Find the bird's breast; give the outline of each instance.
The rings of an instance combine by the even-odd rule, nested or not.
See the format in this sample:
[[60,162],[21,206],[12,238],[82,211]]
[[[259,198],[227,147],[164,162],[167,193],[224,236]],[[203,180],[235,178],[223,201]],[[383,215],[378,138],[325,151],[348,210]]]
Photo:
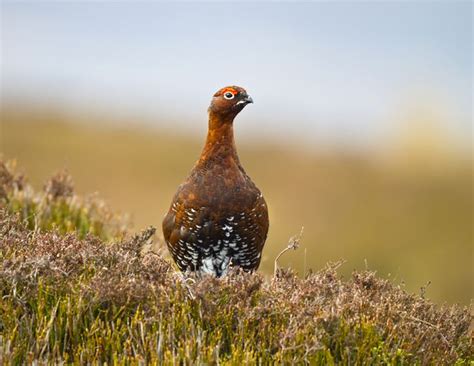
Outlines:
[[233,207],[237,209],[241,206],[245,207],[254,202],[256,197],[260,193],[256,186],[240,167],[231,165],[227,166],[218,165],[207,169],[197,169],[191,173],[190,177],[185,183],[182,191],[185,195],[184,199],[188,201],[194,202],[198,205],[218,208]]

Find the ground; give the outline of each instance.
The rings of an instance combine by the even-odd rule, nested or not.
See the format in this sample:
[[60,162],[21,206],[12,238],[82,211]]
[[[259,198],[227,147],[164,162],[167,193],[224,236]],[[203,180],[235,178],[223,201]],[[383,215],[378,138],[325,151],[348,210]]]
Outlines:
[[270,363],[301,364],[469,364],[473,359],[472,334],[469,329],[472,318],[467,308],[458,306],[437,306],[420,295],[412,294],[369,271],[357,272],[345,280],[336,272],[341,263],[329,264],[320,271],[299,276],[290,269],[279,269],[270,279],[258,274],[234,270],[222,279],[182,274],[159,253],[152,251],[155,229],[151,227],[135,235],[128,233],[121,220],[97,200],[84,200],[74,194],[70,177],[66,173],[55,176],[46,184],[43,192],[36,193],[5,164],[0,164],[0,257],[0,287],[2,294],[0,313],[0,364],[44,363],[185,364],[266,364]]

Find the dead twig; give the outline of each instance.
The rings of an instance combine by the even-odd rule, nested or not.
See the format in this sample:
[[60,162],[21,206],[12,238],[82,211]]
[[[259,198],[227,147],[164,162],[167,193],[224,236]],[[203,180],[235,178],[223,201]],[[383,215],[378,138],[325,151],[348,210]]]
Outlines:
[[437,330],[440,336],[448,347],[451,348],[451,344],[440,330],[438,326],[422,319],[412,316],[410,316],[407,318],[413,321],[421,323],[430,327]]
[[274,264],[274,276],[276,276],[278,269],[278,261],[281,256],[285,253],[290,250],[294,250],[298,249],[301,240],[303,235],[304,227],[302,227],[300,233],[291,237],[289,240],[287,247],[282,250],[277,256],[275,259]]

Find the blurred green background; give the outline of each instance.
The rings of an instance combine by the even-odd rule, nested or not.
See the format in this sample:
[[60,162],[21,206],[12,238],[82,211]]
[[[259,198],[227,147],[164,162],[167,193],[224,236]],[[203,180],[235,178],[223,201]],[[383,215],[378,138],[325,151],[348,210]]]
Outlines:
[[443,3],[415,2],[366,3],[233,3],[162,4],[2,2],[1,23],[2,56],[0,150],[5,158],[15,158],[36,189],[55,171],[66,167],[75,180],[77,192],[85,195],[97,192],[115,210],[130,214],[136,229],[151,225],[158,227],[176,189],[189,173],[203,146],[207,124],[206,109],[213,92],[227,83],[245,86],[256,102],[241,113],[235,124],[237,147],[244,167],[263,192],[270,208],[270,231],[260,269],[270,275],[276,255],[286,246],[289,238],[305,226],[301,249],[284,255],[280,263],[302,272],[323,267],[328,261],[347,260],[341,270],[347,276],[353,270],[368,267],[416,292],[430,281],[426,295],[439,303],[469,303],[473,295],[472,66],[472,6],[471,2]]

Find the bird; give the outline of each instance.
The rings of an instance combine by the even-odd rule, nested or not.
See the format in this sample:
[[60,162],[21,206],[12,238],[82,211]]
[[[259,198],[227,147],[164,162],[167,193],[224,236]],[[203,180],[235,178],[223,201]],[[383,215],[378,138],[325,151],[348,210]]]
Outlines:
[[231,267],[239,267],[246,272],[252,272],[258,269],[269,228],[269,220],[267,204],[261,192],[247,174],[241,164],[238,156],[234,139],[233,126],[235,117],[249,104],[253,103],[253,99],[249,96],[244,88],[237,86],[228,86],[218,90],[213,96],[208,111],[208,130],[204,148],[186,180],[178,188],[173,198],[169,209],[162,222],[163,236],[173,259],[181,272],[191,272],[219,277],[226,275]]

